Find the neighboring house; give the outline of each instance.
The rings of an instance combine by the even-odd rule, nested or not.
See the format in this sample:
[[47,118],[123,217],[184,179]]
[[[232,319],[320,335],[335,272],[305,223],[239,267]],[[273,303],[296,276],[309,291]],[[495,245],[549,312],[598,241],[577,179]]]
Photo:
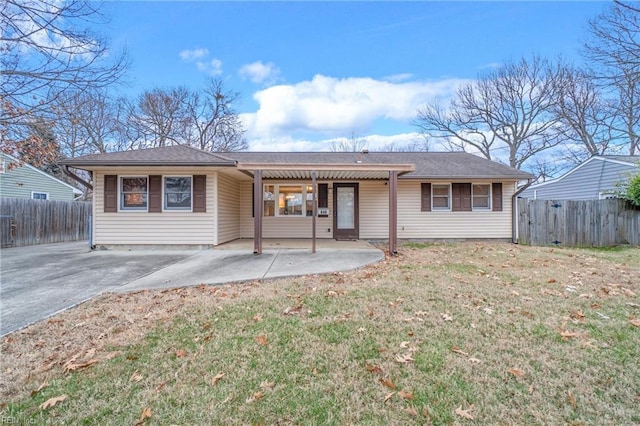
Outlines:
[[348,153],[325,152],[299,153],[233,152],[215,154],[184,146],[89,155],[63,161],[67,166],[90,171],[93,177],[93,244],[99,246],[124,245],[180,245],[213,246],[241,238],[254,238],[255,252],[261,253],[261,238],[314,238],[357,239],[388,239],[393,252],[397,239],[510,239],[514,237],[513,204],[518,183],[535,177],[529,174],[467,153],[396,152]]
[[[18,160],[6,154],[0,153],[0,198],[4,197],[9,198],[28,198],[42,200],[73,200],[82,195],[82,191],[28,164],[18,165]],[[15,165],[14,167],[8,167],[11,163]]]
[[593,156],[559,178],[530,186],[520,194],[521,198],[559,200],[567,199],[574,200],[586,200],[607,198],[613,196],[621,189],[621,185],[634,174],[640,172],[640,156],[604,155],[606,156]]

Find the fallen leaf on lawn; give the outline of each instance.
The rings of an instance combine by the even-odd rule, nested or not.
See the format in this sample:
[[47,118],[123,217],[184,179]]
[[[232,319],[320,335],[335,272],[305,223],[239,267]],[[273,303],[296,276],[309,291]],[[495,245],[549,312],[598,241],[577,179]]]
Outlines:
[[220,372],[213,377],[211,384],[213,386],[215,386],[217,382],[221,380],[224,376],[224,373]]
[[142,412],[139,418],[135,424],[134,426],[140,426],[144,424],[146,420],[147,419],[152,417],[152,413],[150,407],[146,407]]
[[423,317],[427,315],[429,313],[425,311],[418,311],[414,313],[416,314],[415,315],[419,317]]
[[382,370],[379,366],[370,364],[367,363],[366,366],[367,371],[371,372],[372,373],[381,373],[382,371]]
[[251,397],[246,400],[246,403],[252,403],[254,402],[262,399],[264,395],[264,393],[260,391],[256,391]]
[[482,363],[482,360],[475,358],[471,357],[470,359],[469,357],[469,362],[476,364],[478,364]]
[[396,386],[390,379],[386,378],[380,378],[379,380],[382,384],[388,388],[396,390]]
[[393,392],[386,394],[384,400],[385,403],[394,396],[396,392]]
[[640,327],[640,319],[636,318],[629,320],[629,323],[637,327]]
[[40,405],[40,409],[44,410],[48,409],[65,400],[68,398],[68,395],[64,394],[66,395],[61,395],[57,397],[53,397],[49,399]]
[[582,311],[577,310],[576,311],[572,311],[570,314],[570,318],[574,319],[575,320],[582,320],[586,317],[585,316]]
[[334,297],[338,295],[338,293],[336,291],[330,290],[326,292],[327,297]]
[[453,346],[452,346],[450,350],[455,353],[462,354],[460,355],[468,356],[469,354],[463,351],[458,347],[455,345]]
[[572,392],[570,391],[569,390],[567,399],[568,401],[571,405],[574,410],[576,409],[577,405],[576,400]]
[[441,318],[445,321],[453,321],[453,319],[449,314],[448,312],[444,313],[441,313]]
[[414,408],[410,407],[406,407],[404,411],[409,415],[413,417],[417,417],[418,413],[417,412]]
[[256,314],[252,319],[257,322],[261,321],[263,319],[263,315],[261,314]]
[[256,339],[257,343],[263,346],[267,346],[268,345],[268,341],[265,335],[260,335],[256,337]]
[[408,341],[404,341],[400,343],[400,348],[403,348],[405,349],[412,343]]
[[263,381],[260,385],[261,388],[264,389],[273,389],[275,385],[275,382]]
[[553,283],[557,282],[555,278],[551,278],[546,282],[549,283]]
[[632,290],[622,287],[621,289],[624,294],[630,297],[634,297],[637,295]]
[[98,362],[98,360],[96,359],[92,359],[90,360],[85,362],[79,363],[74,363],[68,362],[64,367],[64,371],[66,372],[70,372],[79,370],[90,366]]
[[413,392],[409,392],[401,391],[397,394],[402,398],[407,400],[411,400],[415,399]]
[[186,357],[187,353],[186,350],[182,349],[176,351],[175,355],[177,356],[175,357],[181,358]]
[[508,369],[507,372],[519,378],[523,377],[525,374],[523,371],[517,368],[510,368],[512,369]]
[[132,374],[132,375],[129,380],[130,382],[134,382],[135,383],[140,382],[143,378],[144,377],[140,374],[139,374],[137,370]]
[[295,315],[299,313],[303,306],[299,305],[295,307],[287,307],[283,312],[284,315]]
[[38,393],[43,389],[48,386],[49,386],[49,384],[48,382],[44,382],[36,389],[31,391],[31,395],[32,397],[36,395]]
[[475,419],[473,415],[469,412],[473,411],[474,405],[471,405],[470,407],[466,409],[462,409],[462,406],[460,406],[454,410],[454,414],[458,416],[466,419],[473,420]]
[[579,334],[575,332],[563,331],[561,331],[560,334],[563,339],[567,340],[574,337],[577,337]]
[[402,355],[397,355],[395,358],[396,362],[401,363],[408,363],[414,361],[414,360],[411,356],[411,354],[406,354]]

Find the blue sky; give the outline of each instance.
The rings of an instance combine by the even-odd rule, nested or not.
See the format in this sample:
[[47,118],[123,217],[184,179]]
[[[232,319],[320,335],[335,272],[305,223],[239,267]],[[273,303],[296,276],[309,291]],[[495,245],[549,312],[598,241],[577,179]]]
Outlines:
[[368,148],[379,149],[392,142],[399,146],[420,139],[410,122],[418,107],[435,99],[447,100],[459,84],[496,65],[536,53],[551,58],[561,55],[578,63],[581,41],[586,35],[587,21],[608,7],[607,2],[417,2],[215,2],[146,1],[142,2],[106,2],[103,11],[110,19],[108,26],[97,30],[108,37],[115,49],[126,48],[132,61],[126,92],[132,96],[148,89],[183,85],[196,89],[203,86],[207,77],[223,79],[226,88],[241,93],[242,99],[237,106],[247,130],[251,150],[328,150],[332,140],[354,136],[367,140]]

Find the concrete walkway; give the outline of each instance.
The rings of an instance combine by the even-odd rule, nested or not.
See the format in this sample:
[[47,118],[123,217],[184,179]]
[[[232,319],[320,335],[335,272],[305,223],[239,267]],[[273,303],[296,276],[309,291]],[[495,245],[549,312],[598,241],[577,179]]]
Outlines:
[[332,240],[319,243],[315,254],[311,253],[309,240],[272,240],[263,242],[263,255],[257,256],[252,253],[253,240],[240,240],[211,250],[123,250],[89,251],[87,243],[66,243],[4,249],[0,250],[0,335],[4,335],[62,311],[105,292],[127,292],[145,289],[158,289],[208,284],[214,284],[351,270],[379,261],[384,258],[383,252],[364,242],[336,242]]

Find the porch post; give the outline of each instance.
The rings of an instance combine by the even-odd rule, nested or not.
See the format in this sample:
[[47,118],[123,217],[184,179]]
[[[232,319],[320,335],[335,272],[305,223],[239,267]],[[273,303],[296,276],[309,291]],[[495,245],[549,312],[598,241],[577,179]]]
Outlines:
[[254,175],[253,199],[254,227],[254,254],[258,255],[262,254],[262,229],[263,207],[263,200],[264,192],[262,182],[262,170],[255,170]]
[[313,198],[312,203],[313,207],[312,212],[312,253],[316,253],[316,228],[317,206],[317,185],[316,172],[312,170],[311,174],[312,180],[312,184]]
[[389,174],[389,254],[393,255],[397,254],[397,181],[398,175],[397,171],[390,171]]

